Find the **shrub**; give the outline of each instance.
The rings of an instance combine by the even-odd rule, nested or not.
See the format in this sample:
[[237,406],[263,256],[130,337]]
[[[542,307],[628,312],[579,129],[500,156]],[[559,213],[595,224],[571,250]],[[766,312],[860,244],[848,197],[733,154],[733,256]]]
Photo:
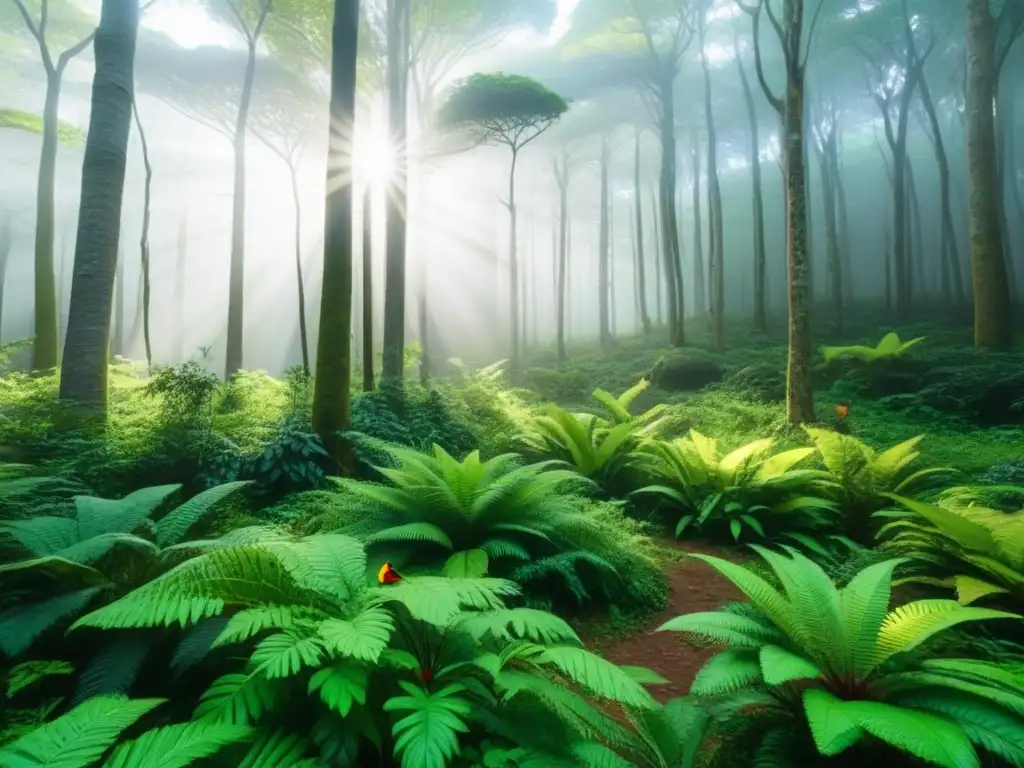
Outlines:
[[839,346],[823,346],[821,349],[823,357],[826,363],[843,358],[851,358],[867,363],[904,356],[909,349],[925,339],[925,337],[919,337],[903,343],[895,332],[890,332],[883,337],[874,348],[861,345]]

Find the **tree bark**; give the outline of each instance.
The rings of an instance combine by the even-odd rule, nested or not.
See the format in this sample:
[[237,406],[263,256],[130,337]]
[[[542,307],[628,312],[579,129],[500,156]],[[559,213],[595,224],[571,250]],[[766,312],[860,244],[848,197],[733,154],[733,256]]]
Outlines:
[[299,189],[297,168],[293,162],[289,162],[290,183],[295,221],[294,244],[299,330],[303,371],[306,376],[310,375],[310,366],[308,344],[308,334],[305,308],[306,304],[304,280],[302,265],[301,226],[301,198]]
[[400,385],[404,377],[405,324],[406,320],[406,249],[407,223],[405,215],[407,200],[405,181],[408,164],[406,147],[409,58],[409,17],[411,0],[388,0],[387,51],[388,122],[389,139],[395,149],[393,177],[388,186],[385,205],[385,269],[382,379]]
[[713,109],[710,74],[705,49],[705,43],[707,23],[705,10],[698,11],[697,24],[704,89],[704,105],[705,127],[708,141],[707,158],[709,225],[710,248],[709,265],[711,288],[711,312],[713,345],[716,351],[723,351],[725,344],[725,328],[724,319],[725,307],[724,274],[724,233],[722,203],[717,164],[717,137]]
[[115,275],[114,304],[112,321],[113,331],[111,338],[111,357],[126,355],[125,345],[126,341],[125,276],[125,255],[123,249],[119,243],[116,256],[117,260]]
[[[354,158],[353,148],[350,142],[329,141],[326,168],[325,232],[322,289],[313,402],[313,425],[341,471],[350,471],[352,457],[350,445],[339,433],[350,428],[353,241],[353,192],[350,172]],[[360,0],[335,0],[332,34],[331,89],[330,109],[332,137],[353,135],[355,120],[357,57]]]
[[83,161],[80,207],[66,345],[60,379],[60,398],[76,406],[82,415],[105,421],[107,409],[109,335],[128,144],[131,125],[134,84],[134,58],[139,19],[138,0],[104,0],[94,43],[95,68],[89,129]]
[[514,375],[518,373],[520,361],[520,324],[519,301],[519,268],[517,250],[518,241],[517,234],[517,215],[515,197],[515,173],[518,155],[518,150],[513,146],[509,174],[508,199],[506,203],[510,218],[509,247],[509,287],[510,293],[509,297],[510,311],[509,319],[510,327],[510,354],[509,371]]
[[968,125],[967,145],[969,181],[971,250],[974,315],[974,343],[978,349],[1006,349],[1012,345],[1012,330],[1010,320],[1010,295],[998,215],[1002,204],[997,174],[995,130],[993,111],[997,70],[995,64],[995,29],[987,0],[967,0],[967,100],[966,113]]
[[661,236],[661,245],[667,289],[669,340],[670,346],[679,347],[685,343],[684,319],[685,315],[685,297],[679,287],[682,283],[679,236],[675,202],[676,184],[676,163],[675,110],[673,89],[675,77],[673,72],[671,77],[664,75],[659,87],[660,101],[662,109],[659,122],[660,140],[662,150],[659,183],[659,197]]

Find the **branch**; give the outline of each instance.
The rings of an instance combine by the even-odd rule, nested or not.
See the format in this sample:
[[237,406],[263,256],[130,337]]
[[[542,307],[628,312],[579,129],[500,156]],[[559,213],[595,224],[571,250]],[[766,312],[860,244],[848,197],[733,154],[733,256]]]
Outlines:
[[809,58],[811,46],[815,30],[820,17],[821,10],[824,4],[824,0],[818,0],[818,5],[812,18],[807,37],[807,43],[801,67],[805,67]]
[[[765,0],[759,0],[756,6],[747,6],[740,0],[734,0],[738,7],[752,18],[752,36],[755,58],[755,68],[758,80],[767,100],[780,117],[783,116],[785,107],[783,99],[774,94],[767,83],[764,72],[762,55],[760,43],[760,13],[765,4]],[[780,43],[784,46],[784,42],[780,37]]]
[[46,16],[47,2],[43,0],[42,11],[42,20],[38,28],[35,24],[22,0],[13,0],[28,30],[37,42],[40,52],[43,65],[49,75],[53,72],[53,68],[48,46],[43,33]]

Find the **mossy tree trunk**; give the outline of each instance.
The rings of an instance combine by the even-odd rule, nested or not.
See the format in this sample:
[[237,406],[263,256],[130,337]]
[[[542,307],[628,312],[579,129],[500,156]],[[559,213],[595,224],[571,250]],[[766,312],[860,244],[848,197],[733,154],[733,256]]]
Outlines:
[[[352,299],[353,285],[353,189],[349,172],[355,155],[352,143],[329,141],[326,168],[325,230],[321,304],[315,370],[312,418],[314,427],[340,471],[351,471],[352,453],[348,443],[339,433],[350,428]],[[360,10],[359,0],[335,0],[332,33],[331,88],[330,108],[331,136],[352,136],[354,128],[357,74],[357,56]]]

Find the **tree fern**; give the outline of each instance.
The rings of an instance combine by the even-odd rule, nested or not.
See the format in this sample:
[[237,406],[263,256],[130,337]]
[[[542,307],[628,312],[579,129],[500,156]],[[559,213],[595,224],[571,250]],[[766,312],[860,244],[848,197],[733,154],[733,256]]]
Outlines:
[[435,692],[428,692],[404,681],[399,684],[407,695],[393,697],[385,702],[384,710],[388,712],[407,713],[394,724],[395,750],[401,757],[402,768],[445,768],[451,758],[459,752],[458,734],[468,732],[469,728],[465,721],[471,710],[470,703],[458,695],[465,689],[458,685],[452,685]]

